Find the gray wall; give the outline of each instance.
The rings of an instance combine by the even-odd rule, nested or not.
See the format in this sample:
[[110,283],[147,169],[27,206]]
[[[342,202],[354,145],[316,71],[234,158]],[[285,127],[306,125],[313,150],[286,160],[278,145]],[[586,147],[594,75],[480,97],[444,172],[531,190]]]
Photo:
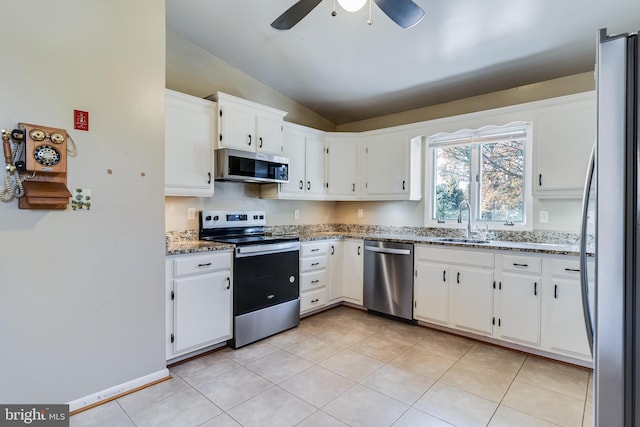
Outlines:
[[[0,403],[65,403],[164,369],[164,146],[165,24],[164,0],[114,1],[67,0],[61,3],[39,0],[3,0],[1,29],[2,75],[0,82],[0,127],[11,129],[24,122],[67,129],[77,144],[77,155],[68,159],[68,188],[90,188],[94,202],[90,211],[18,210],[17,201],[0,204],[0,329],[3,335],[0,356]],[[73,131],[73,109],[86,110],[90,115],[90,131]]]

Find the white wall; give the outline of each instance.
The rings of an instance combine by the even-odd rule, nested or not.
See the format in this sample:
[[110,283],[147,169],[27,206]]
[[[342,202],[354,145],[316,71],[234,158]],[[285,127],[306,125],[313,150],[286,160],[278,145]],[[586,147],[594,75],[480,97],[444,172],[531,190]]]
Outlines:
[[[90,211],[18,210],[17,201],[0,204],[0,329],[3,333],[0,354],[0,403],[65,403],[164,369],[164,199],[163,195],[164,153],[165,18],[163,0],[124,1],[68,0],[61,2],[38,0],[3,0],[0,33],[2,77],[0,81],[0,128],[14,129],[19,121],[67,129],[77,144],[77,155],[68,160],[68,188],[91,188],[93,203]],[[73,109],[86,110],[90,115],[90,131],[73,131]]]
[[[166,197],[165,212],[166,218],[165,231],[173,231],[194,230],[198,229],[198,220],[187,220],[187,208],[193,208],[197,210],[265,210],[267,217],[268,226],[287,225],[330,224],[336,223],[336,203],[320,201],[293,201],[260,199],[260,184],[247,184],[235,182],[215,182],[215,195],[211,198],[183,197]],[[294,220],[294,210],[299,210],[299,218]]]

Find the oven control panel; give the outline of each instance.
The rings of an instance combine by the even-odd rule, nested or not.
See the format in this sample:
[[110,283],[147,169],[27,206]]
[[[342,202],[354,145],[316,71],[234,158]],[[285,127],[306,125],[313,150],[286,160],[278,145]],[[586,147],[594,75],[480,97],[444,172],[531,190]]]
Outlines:
[[202,229],[241,227],[245,227],[266,226],[266,216],[265,211],[200,211],[200,221]]

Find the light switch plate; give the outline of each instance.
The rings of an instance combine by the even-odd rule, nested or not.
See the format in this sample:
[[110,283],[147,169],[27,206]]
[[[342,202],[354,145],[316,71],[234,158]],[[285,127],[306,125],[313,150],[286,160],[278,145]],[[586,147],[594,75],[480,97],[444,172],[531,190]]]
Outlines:
[[544,224],[549,223],[549,211],[540,211],[539,214],[539,219],[541,224]]

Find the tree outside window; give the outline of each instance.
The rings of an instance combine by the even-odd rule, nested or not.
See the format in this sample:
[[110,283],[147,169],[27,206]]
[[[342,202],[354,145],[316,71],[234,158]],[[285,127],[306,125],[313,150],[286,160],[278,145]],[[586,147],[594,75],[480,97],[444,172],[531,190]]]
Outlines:
[[509,225],[521,224],[525,222],[525,157],[526,129],[519,129],[508,133],[503,131],[499,134],[465,136],[454,140],[450,139],[440,142],[431,142],[433,153],[433,203],[432,220],[453,220],[457,218],[460,201],[469,200],[474,209],[474,217],[484,221]]

